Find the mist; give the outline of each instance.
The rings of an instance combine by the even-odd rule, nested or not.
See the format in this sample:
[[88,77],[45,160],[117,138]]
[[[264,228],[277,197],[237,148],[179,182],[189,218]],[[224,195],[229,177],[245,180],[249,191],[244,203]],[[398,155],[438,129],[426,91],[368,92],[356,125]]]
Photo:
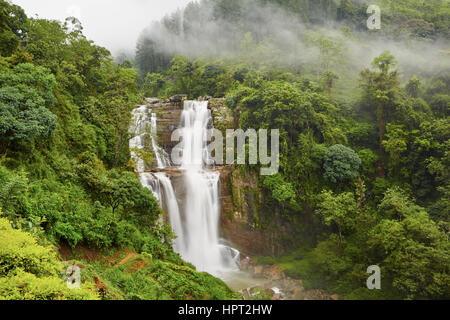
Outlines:
[[[383,31],[367,31],[366,21],[369,15],[352,30],[327,17],[325,12],[318,15],[323,15],[321,23],[311,23],[311,21],[304,21],[273,4],[262,6],[260,1],[252,0],[244,1],[241,10],[233,15],[245,13],[246,21],[224,19],[215,12],[211,0],[190,2],[185,8],[173,12],[160,21],[150,24],[140,35],[139,42],[152,41],[158,52],[170,55],[179,54],[185,55],[193,59],[200,58],[218,59],[239,58],[244,61],[271,63],[283,66],[305,70],[318,70],[325,62],[329,69],[347,68],[357,72],[369,66],[372,60],[387,49],[399,60],[399,69],[403,78],[424,74],[430,74],[437,71],[450,68],[450,56],[444,52],[448,47],[448,40],[438,39],[431,41],[417,40],[413,41],[408,37],[394,39],[383,36]],[[323,48],[323,44],[331,40],[331,48]],[[258,44],[255,49],[254,45],[246,49],[246,44]]]

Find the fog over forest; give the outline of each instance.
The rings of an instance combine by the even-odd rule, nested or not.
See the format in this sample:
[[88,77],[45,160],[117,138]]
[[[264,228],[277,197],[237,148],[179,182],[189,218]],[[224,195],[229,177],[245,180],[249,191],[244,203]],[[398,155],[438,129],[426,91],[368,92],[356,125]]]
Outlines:
[[[212,58],[231,58],[240,56],[249,61],[269,61],[293,67],[304,66],[313,66],[319,64],[321,55],[320,41],[331,40],[329,54],[330,63],[335,67],[342,67],[342,62],[355,70],[359,70],[366,66],[383,51],[388,50],[399,59],[400,70],[404,73],[405,78],[417,74],[426,73],[431,74],[438,70],[450,68],[450,57],[448,53],[448,37],[440,35],[432,39],[420,39],[414,42],[406,36],[393,37],[392,34],[380,32],[368,32],[366,25],[369,14],[362,15],[360,21],[350,30],[348,21],[337,21],[333,19],[334,11],[329,13],[321,11],[302,16],[289,11],[275,3],[266,3],[263,7],[260,0],[244,0],[237,10],[238,14],[229,19],[225,16],[218,16],[213,1],[191,1],[185,8],[177,10],[165,16],[161,21],[153,22],[141,33],[138,45],[150,40],[154,43],[155,51],[165,53],[169,55],[180,54],[193,58],[207,57]],[[261,45],[256,49],[252,48],[252,52],[245,52],[245,41],[256,42]],[[381,13],[382,29],[385,28],[383,9]],[[369,1],[359,0],[353,2],[363,4]],[[314,24],[314,19],[319,22]]]
[[[188,316],[192,300],[234,300],[223,304],[229,309],[246,300],[262,300],[256,306],[271,306],[273,300],[450,300],[450,0],[103,0],[0,0],[0,300],[190,300],[177,309],[168,304],[143,304],[149,312]],[[280,311],[290,311],[282,301],[271,316],[281,320]],[[221,136],[227,165],[219,162]]]

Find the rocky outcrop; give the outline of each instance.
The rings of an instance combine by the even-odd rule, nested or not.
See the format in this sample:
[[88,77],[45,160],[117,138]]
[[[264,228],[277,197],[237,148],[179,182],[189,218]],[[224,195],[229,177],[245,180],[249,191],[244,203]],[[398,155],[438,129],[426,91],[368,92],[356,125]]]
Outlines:
[[265,256],[277,254],[276,242],[276,238],[270,228],[263,228],[261,224],[262,208],[262,191],[259,186],[257,175],[251,173],[241,168],[237,168],[233,166],[224,166],[216,169],[220,171],[221,189],[221,236],[226,239],[236,248],[241,251],[241,257],[252,256]]
[[225,138],[226,129],[235,129],[235,120],[232,113],[231,109],[227,107],[226,103],[224,98],[212,98],[208,100],[209,102],[209,107],[211,111],[214,121],[214,127],[222,131]]
[[264,237],[261,231],[256,228],[255,219],[258,213],[255,206],[255,201],[259,201],[256,195],[250,191],[257,189],[255,183],[241,175],[239,171],[232,167],[226,167],[220,170],[221,176],[221,198],[222,202],[221,225],[221,230],[222,236],[226,239],[244,255],[265,255],[269,252],[265,244]]
[[255,278],[264,279],[260,285],[247,288],[240,291],[244,300],[255,299],[262,299],[267,298],[273,300],[338,300],[340,295],[336,294],[331,295],[323,290],[319,289],[305,289],[302,280],[290,278],[285,275],[282,268],[277,265],[255,265],[249,264],[247,271],[251,273]]
[[145,102],[151,110],[151,112],[157,114],[157,137],[158,145],[164,149],[169,155],[173,147],[179,142],[172,142],[171,138],[173,131],[179,128],[181,115],[183,107],[183,102],[187,97],[184,95],[177,95],[166,100],[162,100],[157,98],[146,98]]

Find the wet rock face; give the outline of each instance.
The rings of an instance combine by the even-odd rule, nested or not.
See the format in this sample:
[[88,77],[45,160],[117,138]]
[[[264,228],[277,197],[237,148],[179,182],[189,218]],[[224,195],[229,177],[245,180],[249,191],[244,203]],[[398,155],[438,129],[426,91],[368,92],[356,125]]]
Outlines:
[[157,98],[146,98],[145,101],[147,105],[151,110],[151,112],[157,114],[157,139],[158,145],[164,149],[170,155],[172,148],[179,143],[171,141],[171,138],[173,131],[180,127],[180,121],[183,108],[183,102],[187,97],[184,95],[178,95],[166,100],[161,100]]
[[[272,223],[269,228],[262,230],[261,225],[264,224],[262,221],[264,215],[262,206],[263,200],[263,195],[260,185],[258,174],[251,173],[247,170],[233,166],[223,166],[216,169],[220,171],[221,187],[221,236],[229,241],[233,246],[239,250],[245,255],[255,256],[256,255],[275,255],[280,254],[279,240],[281,228]],[[234,115],[232,110],[228,107],[224,98],[209,98],[209,105],[214,121],[214,127],[222,131],[223,136],[226,137],[226,130],[238,128],[237,118]],[[270,212],[270,217],[275,217],[278,213]]]
[[177,95],[170,97],[169,100],[170,102],[175,103],[181,102],[185,100],[187,100],[187,95],[185,94],[177,94]]
[[267,230],[261,230],[258,226],[259,209],[262,199],[258,184],[256,177],[250,175],[244,174],[237,169],[231,166],[216,167],[216,170],[220,172],[221,200],[221,227],[220,225],[221,236],[226,239],[236,248],[241,252],[243,258],[246,256],[264,256],[273,254],[272,237],[268,236]]

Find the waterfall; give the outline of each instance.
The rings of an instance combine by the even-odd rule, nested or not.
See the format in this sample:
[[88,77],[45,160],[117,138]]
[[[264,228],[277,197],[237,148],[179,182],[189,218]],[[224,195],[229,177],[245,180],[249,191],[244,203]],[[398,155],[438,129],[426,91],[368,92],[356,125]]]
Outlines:
[[138,173],[144,172],[145,168],[145,164],[143,160],[139,157],[133,149],[137,149],[141,150],[144,149],[144,135],[146,134],[148,123],[147,106],[140,106],[132,111],[132,124],[129,131],[132,136],[129,142],[129,146],[131,150],[131,158],[135,161],[136,165],[136,169]]
[[[151,112],[147,106],[144,105],[137,108],[132,111],[132,124],[129,131],[133,138],[131,138],[129,143],[130,149],[145,150],[145,142],[149,137],[155,157],[157,167],[162,169],[171,165],[169,157],[166,151],[160,147],[158,145],[156,141],[157,129],[157,118],[156,114]],[[132,150],[131,157],[135,160],[137,168],[137,172],[140,173],[145,171],[145,165],[143,160]]]
[[143,172],[139,174],[139,179],[142,185],[146,188],[152,191],[153,194],[160,204],[162,205],[162,190],[160,180],[156,176],[151,173],[145,172]]
[[[180,169],[182,173],[185,190],[185,198],[181,201],[184,205],[180,207],[172,182],[165,172],[150,173],[145,171],[144,161],[134,152],[131,153],[137,164],[137,169],[142,185],[150,189],[168,214],[170,224],[176,236],[173,246],[175,251],[179,253],[183,259],[195,265],[199,271],[205,271],[217,275],[238,269],[240,252],[222,242],[219,236],[220,204],[220,173],[206,170],[206,164],[211,163],[207,148],[207,129],[212,123],[212,117],[207,102],[195,101],[185,101],[181,119],[182,139],[182,159]],[[130,148],[144,149],[144,139],[146,132],[150,127],[151,141],[159,169],[168,168],[171,164],[167,154],[156,142],[156,114],[150,112],[146,106],[142,106],[133,110],[133,124],[130,130],[134,135],[130,142]]]
[[236,260],[237,253],[220,243],[219,232],[220,208],[219,190],[220,176],[219,172],[205,171],[205,164],[209,163],[209,156],[207,148],[207,130],[212,121],[211,111],[209,110],[207,101],[185,101],[181,119],[183,141],[181,150],[182,154],[181,167],[184,171],[184,176],[186,191],[186,196],[184,204],[185,210],[185,221],[186,231],[183,236],[184,249],[180,253],[184,259],[194,264],[199,270],[215,273],[232,269],[237,267]]
[[177,237],[174,241],[173,247],[176,252],[182,252],[185,250],[184,241],[183,243],[184,236],[183,225],[182,225],[180,212],[178,204],[172,184],[170,180],[165,173],[157,173],[155,174],[164,192],[164,201],[161,201],[167,212],[169,216],[169,220],[171,225],[174,232]]
[[[152,147],[155,155],[158,168],[163,168],[170,165],[169,157],[165,151],[157,145],[156,138],[157,119],[155,114],[151,112],[146,105],[144,105],[137,108],[132,111],[132,124],[129,131],[132,137],[129,142],[129,146],[131,150],[131,158],[136,162],[136,171],[139,175],[140,182],[146,188],[150,189],[159,202],[161,203],[162,199],[161,188],[159,179],[149,172],[145,172],[146,169],[144,160],[139,157],[136,150],[145,150],[146,144],[145,146],[146,138],[150,135]],[[151,117],[149,118],[149,113],[151,113]]]
[[209,156],[207,148],[207,132],[208,126],[212,121],[211,112],[207,107],[209,102],[205,101],[185,101],[181,118],[183,143],[182,152],[182,158],[181,167],[189,172],[201,170],[204,168],[204,164],[208,163]]

